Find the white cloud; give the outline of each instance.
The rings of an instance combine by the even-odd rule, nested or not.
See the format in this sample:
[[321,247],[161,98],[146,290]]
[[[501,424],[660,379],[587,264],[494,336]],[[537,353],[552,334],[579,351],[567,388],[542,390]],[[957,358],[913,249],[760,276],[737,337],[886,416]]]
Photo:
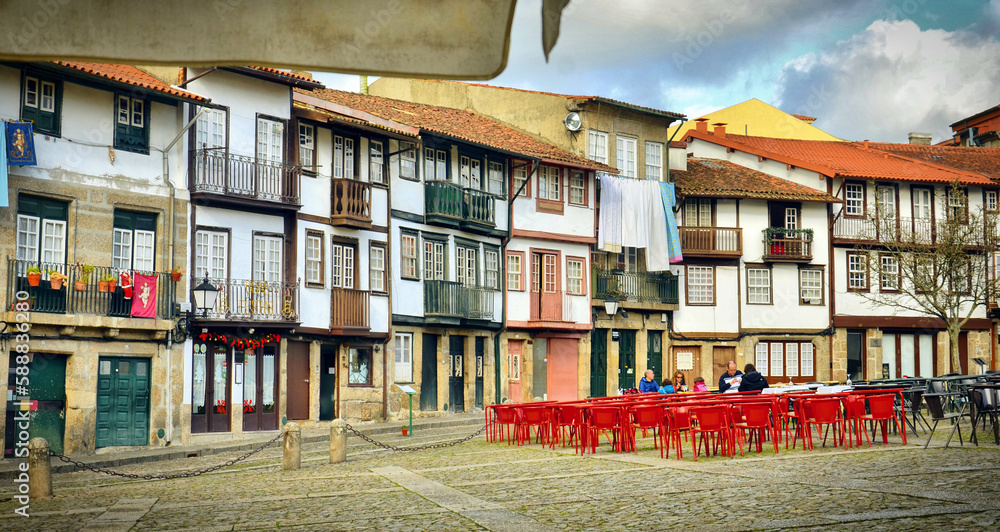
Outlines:
[[[806,55],[787,62],[778,80],[775,101],[784,111],[819,117],[815,125],[841,138],[906,142],[908,131],[931,131],[935,142],[951,136],[948,124],[997,104],[996,88],[1000,85],[1000,43],[994,35],[984,35],[969,31],[922,30],[911,20],[892,21],[877,20],[863,31],[817,55]],[[990,7],[996,14],[997,2]]]

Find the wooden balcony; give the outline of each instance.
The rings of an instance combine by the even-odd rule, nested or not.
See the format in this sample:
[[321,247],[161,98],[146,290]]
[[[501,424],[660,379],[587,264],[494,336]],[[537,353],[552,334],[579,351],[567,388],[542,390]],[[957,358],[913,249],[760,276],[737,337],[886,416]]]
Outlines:
[[764,230],[764,247],[763,260],[770,262],[810,262],[812,258],[813,231],[809,229],[797,229],[769,228]]
[[433,280],[424,282],[424,314],[428,317],[439,317],[477,320],[500,321],[495,314],[495,307],[494,300],[498,291],[482,287],[465,285],[455,282]]
[[679,227],[680,233],[682,252],[685,257],[724,257],[729,258],[742,256],[742,228],[712,227]]
[[331,224],[335,226],[351,227],[365,229],[371,228],[371,184],[349,179],[333,179],[333,184],[331,190]]
[[495,201],[494,197],[482,191],[469,188],[463,188],[455,184],[444,181],[432,181],[425,184],[425,218],[427,223],[468,230],[475,232],[487,232],[495,229]]
[[853,245],[857,243],[896,242],[922,246],[934,245],[936,239],[936,230],[934,220],[923,218],[899,217],[876,221],[870,217],[852,218],[840,216],[834,221],[833,236],[833,243]]
[[463,220],[461,224],[463,229],[472,230],[487,230],[495,228],[495,201],[493,196],[478,190],[467,188],[463,190]]
[[594,268],[592,281],[593,291],[592,305],[601,307],[606,299],[616,298],[624,304],[631,303],[648,304],[649,308],[658,309],[663,305],[674,306],[662,310],[676,310],[679,303],[678,278],[669,272],[627,272],[619,270],[607,270]]
[[370,293],[366,291],[349,289],[333,289],[331,296],[331,328],[335,334],[342,334],[350,332],[367,332],[370,328]]
[[262,161],[252,156],[240,155],[229,153],[221,148],[194,150],[191,164],[191,190],[193,198],[200,197],[210,201],[256,205],[264,204],[273,207],[298,209],[300,200],[299,185],[301,170],[299,166]]
[[210,279],[210,283],[220,288],[215,307],[207,311],[200,319],[213,320],[263,322],[299,322],[298,297],[298,284],[240,279]]

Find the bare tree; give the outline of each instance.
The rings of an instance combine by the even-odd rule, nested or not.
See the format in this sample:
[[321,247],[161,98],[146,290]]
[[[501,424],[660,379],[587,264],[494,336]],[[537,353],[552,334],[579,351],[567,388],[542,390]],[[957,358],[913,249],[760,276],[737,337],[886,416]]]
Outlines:
[[895,312],[908,310],[943,320],[950,340],[950,366],[953,371],[961,367],[959,355],[959,335],[962,328],[976,312],[988,307],[990,301],[996,298],[1000,284],[993,266],[994,253],[997,249],[997,213],[980,208],[971,210],[966,189],[955,182],[935,200],[935,204],[945,206],[945,216],[932,219],[924,213],[914,212],[911,218],[902,218],[897,215],[893,188],[873,186],[876,193],[875,206],[866,214],[865,234],[859,237],[873,243],[856,247],[866,281],[871,284],[857,294],[869,301],[873,308]]

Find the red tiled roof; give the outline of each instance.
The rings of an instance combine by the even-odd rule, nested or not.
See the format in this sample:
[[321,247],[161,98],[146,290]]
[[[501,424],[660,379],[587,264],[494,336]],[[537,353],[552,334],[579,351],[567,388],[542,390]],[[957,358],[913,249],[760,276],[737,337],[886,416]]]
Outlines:
[[747,198],[771,200],[801,201],[834,203],[841,201],[821,190],[814,189],[724,160],[704,158],[688,158],[686,171],[671,170],[670,175],[675,179],[680,196],[689,196],[723,198]]
[[250,66],[246,67],[249,68],[277,75],[282,76],[301,81],[315,82],[315,80],[313,79],[294,72],[278,69],[269,67],[255,66]]
[[797,114],[792,114],[792,116],[798,119],[810,124],[816,120],[818,118],[809,116]]
[[870,148],[892,153],[902,156],[921,160],[929,163],[963,171],[981,174],[996,181],[1000,181],[1000,147],[974,147],[917,145],[902,143],[875,143],[869,142]]
[[807,169],[832,177],[866,179],[882,179],[914,182],[951,183],[957,179],[964,184],[991,184],[991,180],[982,175],[926,163],[922,161],[870,148],[866,149],[863,144],[843,142],[771,138],[728,134],[723,138],[710,133],[704,133],[693,130],[688,132],[687,139],[695,138]]
[[379,117],[423,130],[514,153],[549,161],[597,170],[618,173],[615,168],[571,154],[471,111],[419,104],[398,100],[330,89],[307,91],[295,89],[302,93],[365,112]]
[[120,64],[111,64],[69,61],[56,61],[55,64],[99,77],[143,88],[159,92],[177,98],[198,102],[205,102],[209,100],[196,94],[172,87],[161,81],[157,78],[133,66]]
[[1000,111],[1000,104],[986,109],[964,118],[949,125],[954,131],[957,131],[964,128],[964,123],[970,120],[974,120],[986,115],[996,112]]

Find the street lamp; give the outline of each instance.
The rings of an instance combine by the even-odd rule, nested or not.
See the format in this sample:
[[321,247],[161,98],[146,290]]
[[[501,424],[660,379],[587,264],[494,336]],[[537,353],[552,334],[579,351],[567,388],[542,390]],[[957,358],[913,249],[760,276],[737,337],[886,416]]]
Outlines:
[[193,295],[196,309],[203,311],[203,316],[207,315],[207,311],[215,306],[219,291],[219,289],[212,285],[209,281],[207,274],[202,283],[193,289]]
[[613,318],[617,314],[619,306],[619,301],[616,299],[606,299],[604,303],[605,309],[608,316]]

